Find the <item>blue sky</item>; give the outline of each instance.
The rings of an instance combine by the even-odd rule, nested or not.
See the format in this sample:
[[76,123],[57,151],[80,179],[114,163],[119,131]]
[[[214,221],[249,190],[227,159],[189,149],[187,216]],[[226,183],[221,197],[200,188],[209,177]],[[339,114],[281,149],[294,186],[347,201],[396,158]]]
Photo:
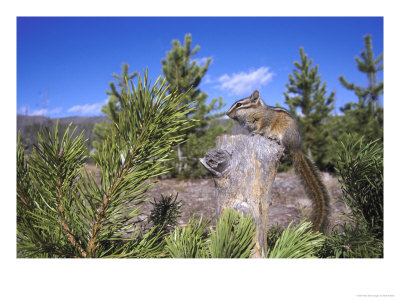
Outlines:
[[[383,52],[383,18],[377,17],[178,17],[17,17],[17,113],[55,117],[101,115],[100,109],[107,99],[106,92],[114,72],[120,74],[122,63],[127,61],[131,71],[140,71],[148,67],[150,77],[154,80],[161,74],[161,60],[172,47],[171,40],[178,39],[182,44],[186,33],[192,33],[193,47],[200,44],[200,50],[194,57],[200,64],[207,58],[212,58],[212,63],[200,87],[208,96],[208,100],[222,96],[227,110],[234,101],[249,95],[255,89],[259,89],[262,99],[269,105],[279,104],[285,107],[283,94],[289,75],[294,69],[293,61],[299,60],[299,48],[304,47],[306,53],[319,67],[319,73],[327,84],[327,92],[336,91],[336,112],[347,102],[356,100],[353,93],[343,88],[337,78],[342,74],[348,81],[365,86],[368,78],[358,70],[354,59],[364,48],[363,35],[371,34],[375,56]],[[377,79],[384,80],[381,71]],[[46,94],[46,106],[42,103]]]

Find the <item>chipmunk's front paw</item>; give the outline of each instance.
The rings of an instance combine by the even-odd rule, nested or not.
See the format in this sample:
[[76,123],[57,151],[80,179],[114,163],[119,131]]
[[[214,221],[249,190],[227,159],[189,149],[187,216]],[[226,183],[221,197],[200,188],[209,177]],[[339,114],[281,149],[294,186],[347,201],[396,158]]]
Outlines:
[[262,136],[264,135],[264,133],[260,131],[253,131],[252,133],[251,131],[251,136],[259,135]]
[[268,136],[268,139],[272,140],[276,142],[280,145],[281,143],[280,139],[278,137],[274,136]]

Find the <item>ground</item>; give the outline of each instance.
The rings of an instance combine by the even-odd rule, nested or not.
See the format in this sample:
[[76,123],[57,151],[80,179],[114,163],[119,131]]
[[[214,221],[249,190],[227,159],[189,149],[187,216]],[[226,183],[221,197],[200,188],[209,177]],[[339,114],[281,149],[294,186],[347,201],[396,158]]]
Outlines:
[[[184,226],[192,215],[198,216],[209,217],[212,219],[212,225],[214,225],[217,215],[217,206],[215,192],[214,181],[211,179],[186,179],[182,180],[172,179],[159,180],[151,190],[146,195],[151,199],[159,199],[161,194],[165,196],[171,194],[175,196],[178,192],[177,200],[182,201],[182,212],[183,216],[179,219],[179,224]],[[296,174],[291,172],[287,172],[278,174],[273,185],[271,197],[272,203],[269,209],[268,226],[275,224],[285,227],[293,220],[296,224],[303,219],[311,216],[312,208],[312,201],[308,198],[300,181]],[[336,178],[327,173],[323,173],[322,178],[328,190],[330,197],[330,210],[329,221],[330,227],[343,222],[343,215],[340,213],[349,213],[349,208],[339,201],[341,194],[340,186]],[[143,205],[144,220],[153,206],[148,202]]]
[[[171,179],[157,180],[154,186],[146,195],[150,200],[159,199],[162,195],[166,196],[170,194],[174,195],[178,194],[177,200],[182,202],[182,217],[177,221],[180,225],[185,226],[192,215],[197,216],[210,217],[212,221],[210,225],[215,225],[217,210],[214,182],[212,178],[206,179]],[[269,209],[268,220],[268,227],[275,224],[285,227],[293,220],[296,224],[305,218],[309,218],[312,211],[312,201],[307,196],[297,175],[293,171],[279,173],[276,177],[272,188],[271,195],[272,204]],[[342,223],[344,218],[343,214],[349,213],[350,209],[343,204],[340,200],[342,194],[338,180],[333,176],[328,173],[322,173],[321,176],[323,181],[327,188],[330,198],[329,228]],[[151,203],[148,201],[144,203],[142,208],[143,214],[140,219],[146,221],[152,207]],[[87,169],[96,170],[95,166],[89,165]]]

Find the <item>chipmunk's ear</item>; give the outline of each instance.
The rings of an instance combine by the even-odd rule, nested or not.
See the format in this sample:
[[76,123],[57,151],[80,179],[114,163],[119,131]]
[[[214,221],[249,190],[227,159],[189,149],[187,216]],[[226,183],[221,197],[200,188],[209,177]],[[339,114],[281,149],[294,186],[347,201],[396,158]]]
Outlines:
[[257,100],[259,99],[259,91],[257,90],[255,90],[250,97],[252,102],[254,103],[258,101]]
[[262,106],[263,104],[263,103],[260,97],[259,96],[259,91],[257,90],[255,90],[250,97],[251,99],[251,103],[253,103],[259,106]]

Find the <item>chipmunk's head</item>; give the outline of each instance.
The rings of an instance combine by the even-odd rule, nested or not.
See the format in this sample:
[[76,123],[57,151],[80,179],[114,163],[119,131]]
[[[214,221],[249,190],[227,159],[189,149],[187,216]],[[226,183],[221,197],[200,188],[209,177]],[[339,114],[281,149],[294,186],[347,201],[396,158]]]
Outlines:
[[239,120],[241,115],[243,115],[252,110],[255,109],[260,106],[265,106],[264,102],[263,102],[259,96],[259,94],[258,90],[255,90],[250,97],[244,98],[235,102],[231,107],[227,113],[228,116],[233,119],[238,120]]

